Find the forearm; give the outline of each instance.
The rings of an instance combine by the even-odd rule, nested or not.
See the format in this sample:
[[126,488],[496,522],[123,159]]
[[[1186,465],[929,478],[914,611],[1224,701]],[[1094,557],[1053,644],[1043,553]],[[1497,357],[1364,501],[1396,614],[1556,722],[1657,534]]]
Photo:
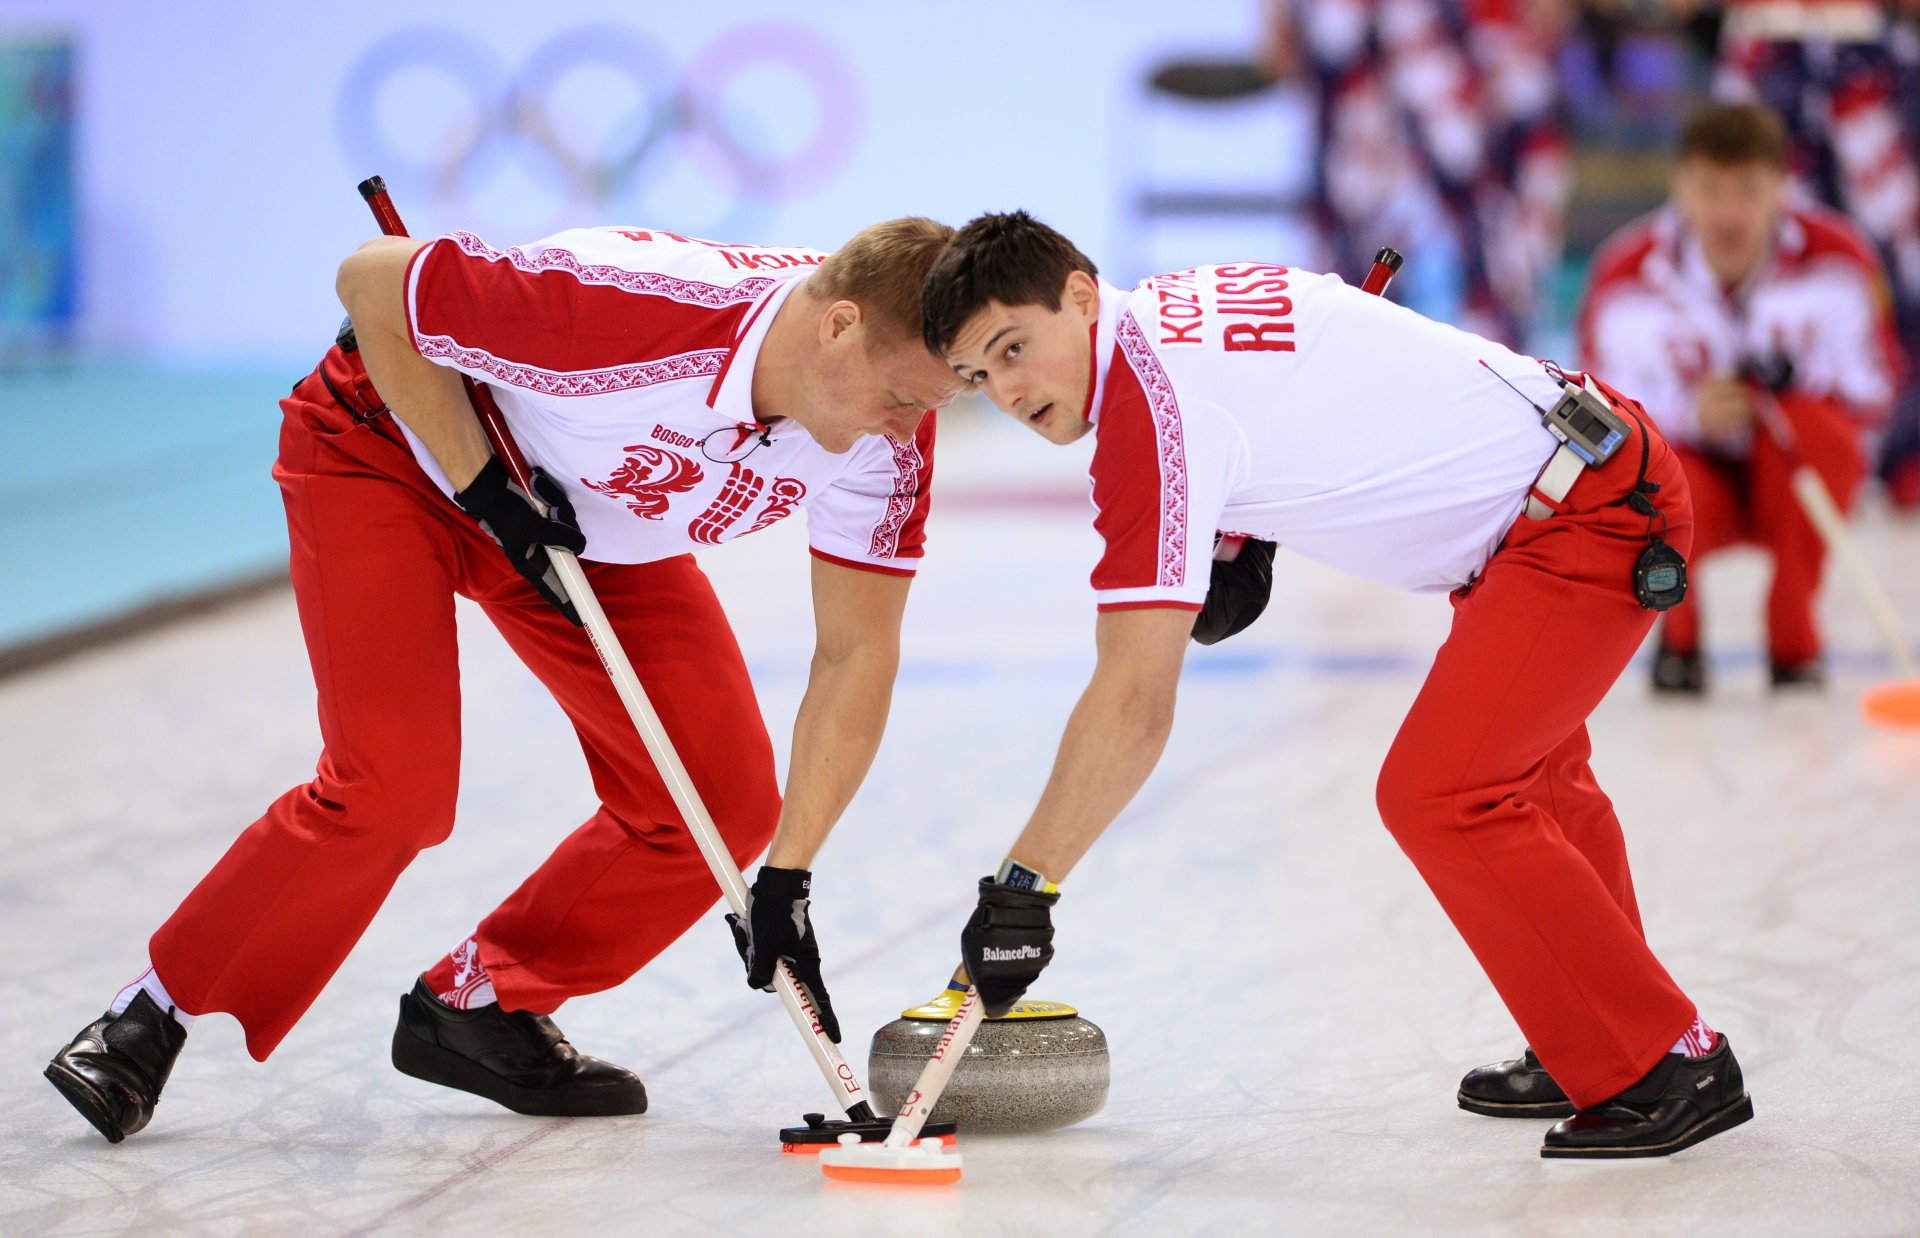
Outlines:
[[816,656],[806,692],[796,716],[789,773],[780,821],[765,860],[768,865],[784,868],[807,868],[869,771],[885,729],[898,660],[895,650],[863,649],[839,658]]
[[1171,730],[1174,700],[1171,690],[1123,678],[1095,676],[1069,720],[1049,782],[1031,819],[1009,853],[1053,882],[1060,882],[1136,794],[1160,758]]
[[406,332],[404,292],[406,265],[421,244],[401,238],[380,238],[362,247],[341,266],[337,282],[338,295],[353,322],[360,355],[372,384],[395,415],[420,439],[456,490],[465,488],[493,453],[458,372],[432,363],[420,355]]

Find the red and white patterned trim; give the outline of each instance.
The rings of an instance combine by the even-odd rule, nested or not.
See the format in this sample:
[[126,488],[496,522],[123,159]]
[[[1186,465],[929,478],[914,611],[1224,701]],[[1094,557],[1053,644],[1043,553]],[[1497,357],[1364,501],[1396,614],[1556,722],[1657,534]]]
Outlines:
[[730,349],[701,350],[630,365],[583,371],[558,372],[502,359],[484,350],[462,346],[449,335],[419,336],[416,341],[420,354],[427,359],[445,358],[463,370],[478,371],[503,384],[552,396],[590,396],[635,389],[681,379],[710,378],[721,370]]
[[895,485],[882,519],[874,528],[868,552],[874,558],[890,559],[896,555],[900,533],[912,511],[918,494],[918,480],[923,461],[915,438],[901,442],[888,436],[896,472]]
[[1182,424],[1173,386],[1133,314],[1123,313],[1116,328],[1116,339],[1147,397],[1153,422],[1161,484],[1161,514],[1156,585],[1163,587],[1184,585],[1186,573],[1186,531],[1188,512],[1188,486]]
[[680,303],[716,308],[756,299],[778,282],[765,276],[751,277],[733,285],[718,285],[682,279],[656,272],[632,270],[608,264],[583,264],[572,251],[555,247],[530,254],[518,246],[496,251],[474,234],[458,230],[447,235],[466,254],[489,261],[507,261],[517,269],[534,275],[554,269],[570,274],[583,283],[614,286],[630,293],[661,296]]

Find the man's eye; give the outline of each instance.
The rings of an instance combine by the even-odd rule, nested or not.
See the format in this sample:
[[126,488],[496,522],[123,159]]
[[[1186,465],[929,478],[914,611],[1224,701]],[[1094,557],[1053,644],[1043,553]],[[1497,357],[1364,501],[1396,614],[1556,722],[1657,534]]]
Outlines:
[[1009,360],[1015,359],[1020,355],[1023,345],[1019,343],[1012,343],[1006,349],[1004,355]]

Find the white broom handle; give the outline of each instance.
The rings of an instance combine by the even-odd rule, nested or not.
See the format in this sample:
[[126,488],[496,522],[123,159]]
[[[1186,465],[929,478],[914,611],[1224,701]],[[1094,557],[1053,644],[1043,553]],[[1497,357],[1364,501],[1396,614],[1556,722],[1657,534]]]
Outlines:
[[898,1113],[884,1144],[888,1148],[906,1148],[917,1138],[960,1062],[964,1059],[968,1047],[984,1015],[977,989],[970,988]]
[[[582,620],[587,633],[651,757],[733,913],[747,915],[747,887],[617,639],[574,553],[550,546],[547,551],[566,594]],[[775,988],[792,1020],[802,1032],[814,1059],[845,1110],[867,1103],[866,1093],[834,1043],[827,1038],[812,1004],[782,960],[775,971]]]
[[1810,465],[1800,464],[1792,472],[1791,484],[1797,499],[1860,598],[1891,653],[1897,673],[1903,678],[1920,677],[1920,671],[1890,598],[1862,554],[1842,514],[1821,477]]

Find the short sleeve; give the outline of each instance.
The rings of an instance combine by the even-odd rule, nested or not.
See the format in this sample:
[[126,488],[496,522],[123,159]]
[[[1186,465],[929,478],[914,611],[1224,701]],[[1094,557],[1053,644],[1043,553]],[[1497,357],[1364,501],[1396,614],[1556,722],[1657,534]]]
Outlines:
[[1837,398],[1872,421],[1882,417],[1895,398],[1900,360],[1892,329],[1891,299],[1880,271],[1858,262],[1830,259],[1806,279],[1821,303],[1817,336],[1795,354],[1795,386],[1809,393]]
[[1091,469],[1096,528],[1105,546],[1091,577],[1100,611],[1169,606],[1198,610],[1204,604],[1210,582],[1214,535],[1226,500],[1233,463],[1229,424],[1221,410],[1200,402],[1183,409],[1164,373],[1145,385],[1133,365],[1159,366],[1150,352],[1142,350],[1137,358],[1117,357],[1110,372]]
[[865,439],[855,449],[862,458],[807,508],[811,552],[817,557],[848,567],[903,576],[913,576],[924,553],[926,520],[930,503],[937,413],[929,410],[912,439],[902,443],[884,435]]
[[1583,319],[1585,324],[1582,365],[1640,403],[1667,437],[1686,443],[1699,441],[1695,374],[1686,367],[1702,372],[1715,368],[1716,357],[1706,337],[1680,320],[1675,308],[1646,286],[1625,280],[1592,291]]
[[721,286],[590,260],[565,243],[575,233],[564,233],[534,246],[496,250],[469,233],[455,232],[430,243],[415,254],[407,270],[406,309],[410,340],[422,356],[487,382],[551,396],[584,396],[712,371],[752,299],[754,288]]

